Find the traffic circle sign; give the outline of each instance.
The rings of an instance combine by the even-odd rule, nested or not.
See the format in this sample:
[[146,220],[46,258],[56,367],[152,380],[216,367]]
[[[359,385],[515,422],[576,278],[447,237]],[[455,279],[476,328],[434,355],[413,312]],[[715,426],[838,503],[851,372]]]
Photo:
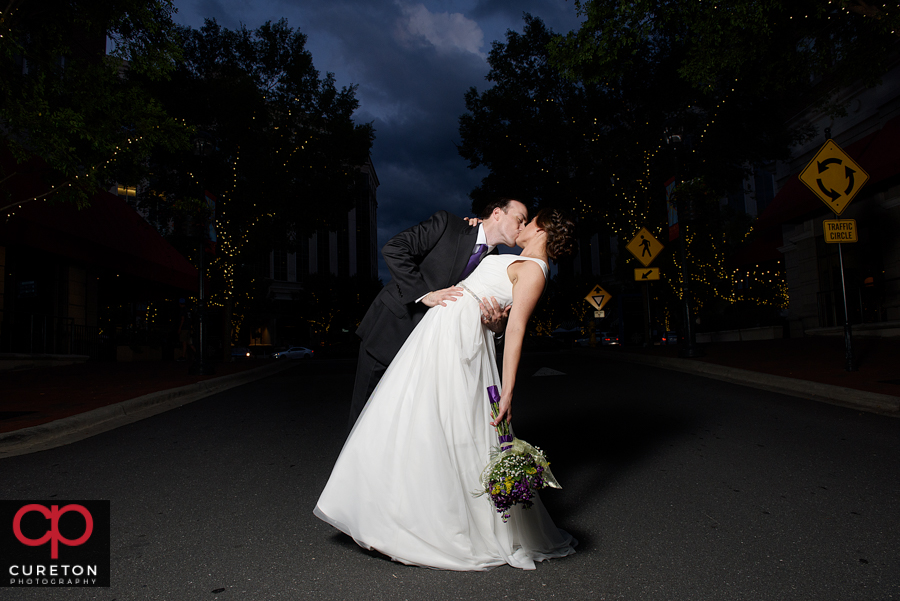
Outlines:
[[868,179],[868,174],[830,138],[820,149],[811,161],[799,175],[800,180],[838,216],[843,212]]

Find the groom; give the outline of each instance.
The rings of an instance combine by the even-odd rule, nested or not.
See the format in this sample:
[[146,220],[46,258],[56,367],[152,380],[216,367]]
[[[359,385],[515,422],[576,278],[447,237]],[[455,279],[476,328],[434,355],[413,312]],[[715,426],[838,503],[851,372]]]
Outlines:
[[[428,308],[456,300],[462,293],[462,289],[454,285],[469,275],[485,254],[498,252],[494,248],[501,243],[511,247],[527,223],[528,211],[524,204],[514,199],[502,198],[488,205],[482,215],[482,222],[475,225],[441,210],[429,219],[394,236],[385,246],[382,251],[392,278],[378,294],[360,324],[357,333],[362,339],[351,406],[349,429],[353,427],[365,404],[387,367]],[[502,310],[494,303],[482,304],[487,326],[495,332],[501,331],[509,309]]]

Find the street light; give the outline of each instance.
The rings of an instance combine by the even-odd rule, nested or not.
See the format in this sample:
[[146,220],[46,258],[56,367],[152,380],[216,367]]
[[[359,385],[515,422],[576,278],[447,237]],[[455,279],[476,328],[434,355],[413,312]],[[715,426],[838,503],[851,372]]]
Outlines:
[[[205,290],[204,241],[206,229],[205,224],[201,224],[200,229],[201,233],[198,237],[199,243],[199,257],[198,261],[199,281],[199,314],[200,318],[199,329],[199,374],[204,375],[211,375],[215,373],[215,366],[207,355],[206,324],[207,311]],[[199,130],[192,140],[193,144],[193,153],[200,158],[201,166],[201,180],[204,174],[202,166],[205,158],[211,155],[215,149],[215,139],[209,134]]]
[[675,157],[676,185],[675,193],[676,206],[678,213],[680,254],[682,267],[682,294],[685,335],[683,343],[679,346],[678,353],[679,357],[688,358],[700,357],[704,355],[703,349],[697,345],[694,330],[689,298],[690,278],[686,253],[686,239],[688,231],[688,225],[696,221],[696,209],[692,198],[686,196],[683,201],[677,194],[678,186],[680,182],[679,173],[681,167],[679,159],[679,151],[684,145],[685,137],[680,127],[670,120],[664,131],[664,137],[667,145],[673,148]]

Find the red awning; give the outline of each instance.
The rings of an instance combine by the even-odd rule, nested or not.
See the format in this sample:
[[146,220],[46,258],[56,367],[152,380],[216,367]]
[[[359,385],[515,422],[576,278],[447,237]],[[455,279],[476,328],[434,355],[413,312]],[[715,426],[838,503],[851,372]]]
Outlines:
[[744,265],[756,265],[770,261],[779,260],[783,258],[782,253],[778,250],[783,244],[781,231],[772,230],[757,238],[742,247],[733,255],[727,258],[727,264],[732,267],[738,267]]
[[22,204],[7,221],[0,218],[0,244],[19,245],[42,250],[87,265],[92,265],[191,292],[198,290],[198,271],[142,217],[122,199],[107,192],[100,192],[91,198],[89,207],[80,210],[70,203],[54,203],[39,200]]
[[[900,116],[887,122],[881,129],[847,146],[842,149],[870,175],[866,186],[872,186],[900,173]],[[798,174],[793,174],[759,218],[755,226],[758,232],[816,213],[828,212],[827,206],[799,180]]]

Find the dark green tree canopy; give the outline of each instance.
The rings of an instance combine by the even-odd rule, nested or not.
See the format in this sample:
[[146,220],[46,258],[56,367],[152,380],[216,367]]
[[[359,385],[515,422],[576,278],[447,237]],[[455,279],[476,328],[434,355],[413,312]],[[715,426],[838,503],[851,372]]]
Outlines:
[[175,9],[171,0],[114,0],[106,2],[46,0],[40,2],[12,0],[0,15],[0,137],[6,151],[11,152],[17,164],[0,175],[4,199],[0,200],[0,207],[32,200],[15,196],[15,177],[31,173],[40,175],[47,193],[37,196],[84,202],[98,190],[109,186],[125,173],[138,173],[142,159],[156,146],[173,147],[185,141],[185,131],[170,119],[134,75],[149,81],[165,80],[179,58],[172,19]]
[[748,109],[765,110],[772,120],[784,120],[812,104],[828,104],[831,90],[858,81],[873,86],[896,55],[900,23],[900,8],[857,0],[727,0],[719,2],[640,0],[625,3],[617,0],[576,0],[576,6],[585,20],[580,29],[558,38],[550,50],[555,62],[567,76],[589,81],[607,81],[617,79],[645,60],[667,61],[680,80],[701,94],[700,98],[715,99],[717,104],[740,95],[755,100]]
[[[554,62],[569,79],[622,88],[624,101],[646,117],[630,121],[634,129],[627,136],[650,149],[654,133],[664,131],[666,139],[677,133],[682,141],[677,151],[660,149],[658,159],[648,167],[654,197],[650,204],[662,204],[660,180],[672,174],[692,183],[675,194],[677,203],[690,200],[707,206],[709,212],[692,230],[694,234],[687,258],[698,270],[692,289],[696,306],[717,302],[736,303],[730,275],[722,266],[727,247],[744,238],[741,218],[717,210],[718,200],[742,181],[742,175],[768,161],[788,158],[794,142],[824,133],[812,131],[798,116],[823,109],[839,115],[843,110],[837,92],[851,85],[875,85],[897,56],[900,8],[858,0],[729,0],[712,2],[692,0],[579,0],[575,3],[585,20],[579,30],[556,38],[549,49]],[[779,308],[784,302],[783,288],[776,285],[756,294],[755,303]],[[659,210],[647,212],[647,223],[659,223]],[[644,82],[633,77],[642,73]]]
[[460,155],[468,161],[470,168],[485,166],[491,171],[471,194],[476,213],[493,196],[513,196],[543,206],[556,206],[580,213],[581,206],[609,187],[609,178],[594,177],[604,170],[604,164],[610,154],[608,148],[598,143],[604,136],[606,121],[597,119],[615,109],[615,99],[600,85],[578,83],[564,78],[549,60],[548,47],[554,35],[540,19],[527,15],[523,32],[507,31],[506,43],[494,42],[488,60],[491,68],[485,78],[494,85],[481,93],[474,86],[465,95],[467,112],[460,117]]
[[196,157],[191,151],[154,156],[150,196],[164,193],[171,198],[200,197],[202,186],[220,197],[230,220],[241,229],[263,222],[282,238],[307,232],[345,216],[352,200],[351,189],[356,182],[355,167],[366,161],[374,134],[370,124],[356,125],[351,118],[358,105],[354,87],[337,89],[333,74],[319,75],[305,46],[306,36],[288,26],[287,21],[269,22],[252,31],[245,27],[233,32],[209,19],[201,29],[178,28],[183,57],[173,73],[171,82],[159,82],[155,91],[169,113],[192,128],[213,137],[216,149],[209,157]]
[[[565,77],[550,59],[555,37],[539,19],[526,15],[523,33],[508,31],[506,43],[495,42],[489,58],[491,68],[486,78],[494,85],[482,93],[473,88],[466,93],[467,113],[460,118],[461,154],[472,167],[485,166],[491,171],[472,195],[476,211],[483,197],[494,195],[518,195],[542,205],[553,204],[570,209],[580,220],[594,220],[613,234],[630,235],[651,216],[664,219],[663,182],[677,171],[705,176],[709,185],[725,190],[729,182],[740,181],[744,162],[783,156],[790,142],[780,123],[758,105],[769,102],[764,94],[743,95],[729,89],[721,98],[698,91],[679,77],[676,69],[683,50],[667,40],[646,39],[627,69],[619,69],[603,78],[579,79]],[[687,141],[676,156],[664,141],[675,126]]]
[[333,74],[319,74],[305,45],[307,37],[284,21],[268,22],[256,29],[230,30],[209,19],[200,29],[181,27],[176,29],[183,60],[175,66],[170,81],[146,82],[168,113],[191,130],[195,144],[188,148],[156,152],[149,157],[150,177],[137,183],[139,204],[185,254],[196,253],[197,240],[183,235],[192,230],[169,225],[184,221],[186,209],[199,206],[205,190],[216,196],[217,254],[211,265],[212,303],[233,302],[236,324],[246,316],[266,313],[268,283],[262,279],[271,250],[293,251],[316,229],[337,230],[356,200],[359,166],[366,163],[374,134],[370,124],[355,124],[352,116],[358,105],[354,87],[337,88]]

